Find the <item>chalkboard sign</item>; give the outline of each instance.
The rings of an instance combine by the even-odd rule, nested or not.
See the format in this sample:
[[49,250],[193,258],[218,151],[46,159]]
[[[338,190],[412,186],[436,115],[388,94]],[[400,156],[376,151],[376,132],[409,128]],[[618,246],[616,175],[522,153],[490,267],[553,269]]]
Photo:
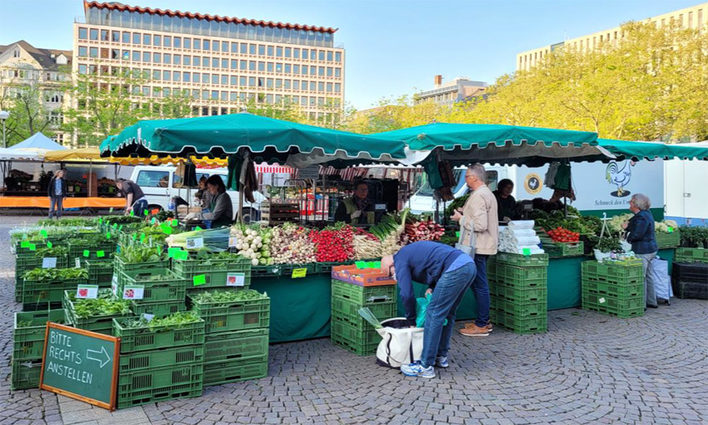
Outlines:
[[120,339],[110,336],[49,322],[46,329],[45,338],[45,343],[40,381],[40,388],[90,403],[107,409],[114,410],[116,403],[116,385],[119,362],[119,349]]

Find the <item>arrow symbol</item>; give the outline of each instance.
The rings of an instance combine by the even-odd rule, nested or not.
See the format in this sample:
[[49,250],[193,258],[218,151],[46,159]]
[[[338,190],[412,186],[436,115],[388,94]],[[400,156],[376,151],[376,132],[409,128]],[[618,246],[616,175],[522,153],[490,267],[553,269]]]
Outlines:
[[[104,346],[102,346],[100,351],[93,350],[87,349],[86,354],[86,358],[90,360],[94,360],[99,362],[101,369],[111,360],[109,355]],[[105,356],[105,361],[100,357]]]

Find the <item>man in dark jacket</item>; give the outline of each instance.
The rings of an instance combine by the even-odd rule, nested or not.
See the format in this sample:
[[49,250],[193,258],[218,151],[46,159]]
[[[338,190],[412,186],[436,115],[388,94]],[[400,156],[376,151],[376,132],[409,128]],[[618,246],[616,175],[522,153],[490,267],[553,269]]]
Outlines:
[[627,232],[626,241],[632,244],[632,250],[636,255],[642,259],[645,277],[644,282],[646,302],[647,307],[658,308],[655,289],[653,283],[646,278],[648,268],[652,260],[656,255],[658,251],[655,235],[655,229],[653,217],[649,210],[650,206],[650,201],[648,197],[642,194],[634,194],[630,200],[630,209],[635,215],[627,222],[622,224]]
[[143,217],[148,207],[148,201],[141,189],[135,182],[127,179],[120,178],[116,183],[116,186],[122,195],[126,198],[125,210],[125,214],[130,214],[131,210],[134,216]]
[[412,281],[423,283],[434,289],[433,296],[426,310],[422,356],[419,362],[401,366],[401,370],[405,375],[431,378],[435,377],[434,366],[445,368],[449,367],[447,357],[457,309],[466,291],[470,286],[476,275],[475,261],[468,255],[447,245],[428,241],[421,241],[403,247],[397,254],[382,257],[381,267],[384,271],[395,278],[397,282],[409,325],[416,326],[416,299],[413,289]]
[[48,217],[51,219],[53,215],[57,218],[61,218],[63,211],[63,200],[67,192],[66,182],[64,178],[64,169],[59,169],[53,176],[48,186],[48,195],[50,199],[50,205]]

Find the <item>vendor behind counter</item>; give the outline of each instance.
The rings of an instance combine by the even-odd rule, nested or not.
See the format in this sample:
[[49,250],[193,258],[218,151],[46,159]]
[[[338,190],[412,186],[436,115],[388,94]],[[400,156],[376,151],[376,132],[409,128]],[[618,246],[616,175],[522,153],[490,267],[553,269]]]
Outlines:
[[510,179],[503,179],[497,183],[497,188],[493,193],[497,201],[498,220],[501,222],[506,222],[517,218],[516,207],[517,209],[517,203],[515,199],[511,194],[513,192],[514,184]]
[[360,182],[356,184],[354,193],[352,197],[346,198],[339,204],[335,213],[335,221],[358,225],[375,224],[376,220],[376,216],[373,203],[368,198],[368,185],[364,182]]

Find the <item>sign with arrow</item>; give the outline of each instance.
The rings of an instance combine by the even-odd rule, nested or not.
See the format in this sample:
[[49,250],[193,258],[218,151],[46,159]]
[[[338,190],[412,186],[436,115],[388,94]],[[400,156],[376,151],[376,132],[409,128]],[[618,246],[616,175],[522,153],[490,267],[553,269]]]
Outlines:
[[40,388],[80,400],[111,410],[115,409],[117,381],[119,361],[120,339],[115,337],[49,322],[46,329],[44,350],[40,382]]

